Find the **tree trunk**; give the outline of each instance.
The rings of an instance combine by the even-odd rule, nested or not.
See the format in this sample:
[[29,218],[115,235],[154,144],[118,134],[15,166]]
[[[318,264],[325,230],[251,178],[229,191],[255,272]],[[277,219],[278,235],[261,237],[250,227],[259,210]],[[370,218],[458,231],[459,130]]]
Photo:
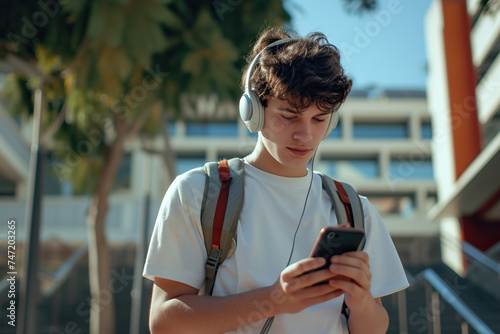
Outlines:
[[162,122],[163,126],[160,128],[162,129],[161,133],[163,137],[164,141],[163,153],[162,155],[163,161],[167,167],[168,184],[172,183],[175,178],[177,174],[176,165],[176,156],[175,152],[170,143],[169,124],[167,113],[164,113]]
[[90,329],[90,334],[111,334],[115,333],[115,324],[114,289],[111,279],[111,258],[106,239],[105,230],[105,220],[108,208],[108,198],[111,191],[118,168],[122,160],[124,152],[124,142],[118,139],[110,148],[105,161],[106,161],[100,176],[97,189],[93,196],[89,210],[87,219],[89,246],[89,276],[91,296]]

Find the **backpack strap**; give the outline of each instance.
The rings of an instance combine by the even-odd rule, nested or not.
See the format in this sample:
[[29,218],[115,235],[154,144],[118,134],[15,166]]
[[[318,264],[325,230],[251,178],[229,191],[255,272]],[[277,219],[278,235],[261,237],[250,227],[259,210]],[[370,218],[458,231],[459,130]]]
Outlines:
[[243,201],[244,190],[243,183],[243,161],[237,157],[228,161],[224,159],[218,163],[214,162],[205,163],[206,180],[201,212],[201,219],[202,227],[207,253],[206,270],[205,293],[211,295],[219,265],[225,260],[231,247],[234,233],[235,233]]
[[[329,196],[331,200],[337,220],[341,225],[343,221],[344,222],[351,222],[350,212],[345,206],[340,196],[335,183],[333,179],[321,173],[318,173],[322,180],[322,184],[323,188]],[[337,209],[339,208],[344,208],[344,210]]]
[[[353,227],[358,228],[364,231],[365,230],[364,213],[361,201],[358,194],[351,185],[344,182],[334,181],[340,194],[341,193],[348,196],[346,197],[348,198],[347,202],[350,206],[352,217]],[[344,205],[346,205],[346,202],[343,201]]]
[[[360,199],[357,193],[352,186],[346,183],[337,181],[330,178],[321,173],[318,173],[322,180],[323,187],[331,199],[337,219],[338,223],[344,222],[348,222],[349,226],[354,228],[358,228],[365,231],[364,214],[362,204]],[[347,320],[349,316],[348,308],[344,300],[341,311]],[[364,246],[366,238],[363,238],[360,246],[361,250]]]
[[[323,189],[325,190],[331,199],[335,214],[339,223],[346,222],[352,227],[358,228],[364,231],[365,229],[363,207],[360,199],[357,193],[352,186],[346,183],[337,181],[321,173],[318,173],[322,180]],[[339,208],[343,208],[345,210],[340,210]]]

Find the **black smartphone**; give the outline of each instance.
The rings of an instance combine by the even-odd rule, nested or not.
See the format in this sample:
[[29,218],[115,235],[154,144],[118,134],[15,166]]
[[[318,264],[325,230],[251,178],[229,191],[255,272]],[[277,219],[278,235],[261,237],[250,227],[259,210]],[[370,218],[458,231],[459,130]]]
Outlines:
[[360,229],[332,226],[325,227],[321,230],[311,253],[310,257],[322,257],[326,259],[326,265],[318,269],[319,270],[328,268],[330,265],[330,258],[335,255],[340,255],[346,252],[356,251],[361,250],[361,244],[365,237],[364,231]]

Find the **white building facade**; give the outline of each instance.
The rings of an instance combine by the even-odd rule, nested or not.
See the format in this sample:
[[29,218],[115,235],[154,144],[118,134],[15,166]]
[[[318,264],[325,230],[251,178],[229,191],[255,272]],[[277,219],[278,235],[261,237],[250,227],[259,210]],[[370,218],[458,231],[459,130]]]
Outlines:
[[[340,111],[340,124],[319,147],[314,167],[332,177],[352,184],[359,193],[368,197],[380,212],[403,257],[412,262],[429,261],[430,240],[437,237],[439,226],[427,218],[427,212],[436,202],[436,191],[431,153],[432,135],[431,117],[428,111],[425,93],[421,91],[387,91],[367,90],[363,91],[353,91]],[[185,96],[183,105],[185,120],[174,122],[168,125],[170,136],[169,144],[176,158],[176,175],[208,161],[246,155],[253,149],[257,136],[249,132],[239,118],[236,105],[231,103],[219,103],[216,96],[191,98]],[[143,223],[145,193],[151,194],[150,219],[148,223],[152,226],[161,200],[170,182],[164,161],[160,155],[145,151],[140,140],[135,140],[128,145],[126,155],[119,172],[116,189],[111,197],[107,223],[107,233],[110,243],[134,243]],[[57,178],[55,171],[62,161],[51,160],[50,154],[46,164],[45,189],[43,199],[41,241],[55,238],[63,241],[80,243],[86,241],[87,231],[85,220],[90,196],[73,194],[71,184]],[[6,159],[14,155],[4,149],[1,153],[9,169],[21,171],[14,177],[6,173],[4,182],[6,191],[12,190],[0,198],[0,211],[4,219],[16,218],[20,223],[24,220],[26,195],[24,191],[28,173],[27,158]],[[23,150],[15,149],[25,155],[29,153],[29,131],[18,129],[15,136],[24,146]],[[153,151],[162,152],[165,143],[160,136],[152,141]],[[1,131],[0,140],[13,134]],[[13,124],[7,112],[3,110],[2,115]]]

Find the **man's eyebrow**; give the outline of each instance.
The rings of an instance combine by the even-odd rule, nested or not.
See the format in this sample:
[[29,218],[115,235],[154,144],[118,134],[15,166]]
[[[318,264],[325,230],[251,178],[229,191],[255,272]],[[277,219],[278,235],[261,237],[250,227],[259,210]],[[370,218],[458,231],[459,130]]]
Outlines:
[[[292,108],[288,107],[278,107],[279,110],[281,110],[295,114],[301,114],[304,112],[297,109]],[[321,112],[317,114],[315,115],[317,116],[324,116],[332,114],[332,112],[330,111],[323,111],[325,112]]]
[[278,109],[288,112],[295,114],[300,114],[302,113],[298,110],[293,108],[287,107],[278,107]]

